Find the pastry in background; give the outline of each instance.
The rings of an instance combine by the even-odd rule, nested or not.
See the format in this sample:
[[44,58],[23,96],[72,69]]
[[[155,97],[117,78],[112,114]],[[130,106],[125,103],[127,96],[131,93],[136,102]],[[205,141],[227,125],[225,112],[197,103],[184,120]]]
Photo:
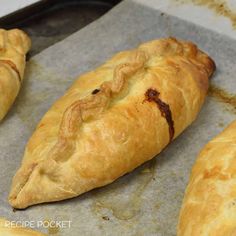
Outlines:
[[2,120],[12,105],[15,99],[18,94],[24,77],[24,73],[26,61],[26,54],[29,50],[31,46],[31,42],[29,37],[22,31],[18,29],[8,30],[0,29],[0,121]]
[[10,204],[16,208],[24,208],[39,203],[57,201],[74,197],[95,188],[111,183],[119,177],[133,170],[140,165],[151,159],[159,153],[188,126],[195,120],[204,102],[207,93],[209,79],[215,69],[214,62],[193,43],[177,40],[173,38],[168,38],[144,43],[136,49],[122,52],[117,54],[103,65],[98,68],[79,77],[63,97],[58,100],[44,116],[27,144],[23,160],[20,168],[14,177],[9,198]]
[[178,230],[178,236],[236,236],[236,120],[220,134],[212,140],[203,148],[194,165],[187,189],[185,195],[179,219]]

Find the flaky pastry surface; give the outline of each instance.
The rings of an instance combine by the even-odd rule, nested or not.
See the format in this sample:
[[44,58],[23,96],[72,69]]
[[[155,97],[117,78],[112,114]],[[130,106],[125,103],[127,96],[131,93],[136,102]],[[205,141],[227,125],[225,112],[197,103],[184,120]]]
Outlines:
[[9,201],[14,208],[24,208],[37,203],[56,201],[74,197],[92,189],[108,184],[152,158],[184,130],[196,117],[205,99],[208,87],[208,81],[215,68],[214,63],[207,55],[199,50],[194,44],[177,40],[173,38],[168,38],[144,43],[136,49],[119,53],[98,68],[79,77],[63,97],[58,100],[44,116],[27,144],[22,164],[13,180]]
[[193,167],[189,183],[187,187],[180,214],[178,228],[178,236],[236,236],[236,120],[226,128],[226,129],[207,144],[200,153]]

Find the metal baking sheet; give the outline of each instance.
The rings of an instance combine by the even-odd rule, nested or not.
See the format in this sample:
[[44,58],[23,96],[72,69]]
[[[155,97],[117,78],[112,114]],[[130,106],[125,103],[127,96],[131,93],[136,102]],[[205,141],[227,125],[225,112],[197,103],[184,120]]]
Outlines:
[[[118,5],[100,19],[30,59],[27,65],[25,81],[17,100],[7,117],[0,125],[0,161],[1,165],[0,180],[0,215],[12,220],[31,221],[37,222],[43,220],[71,220],[71,227],[52,229],[39,228],[42,232],[62,236],[99,235],[146,235],[169,236],[176,235],[176,226],[181,203],[192,165],[201,148],[213,137],[236,118],[235,94],[236,90],[236,69],[235,65],[236,57],[236,44],[235,40],[208,30],[153,9],[136,3],[134,1],[126,0]],[[205,104],[196,121],[157,157],[111,184],[105,187],[91,191],[76,198],[56,203],[37,205],[24,210],[13,212],[7,201],[7,196],[9,191],[12,178],[20,164],[25,146],[35,127],[43,115],[50,107],[66,90],[78,75],[98,66],[115,53],[119,51],[135,47],[142,42],[167,36],[172,36],[195,42],[201,49],[209,53],[215,60],[217,67],[217,71],[211,82],[212,86],[210,96],[207,97]]]
[[4,17],[0,18],[0,28],[10,29],[13,28],[20,28],[29,34],[33,43],[28,58],[40,52],[44,49],[62,40],[97,19],[108,11],[117,4],[121,0],[51,0],[49,1],[40,1],[32,5]]

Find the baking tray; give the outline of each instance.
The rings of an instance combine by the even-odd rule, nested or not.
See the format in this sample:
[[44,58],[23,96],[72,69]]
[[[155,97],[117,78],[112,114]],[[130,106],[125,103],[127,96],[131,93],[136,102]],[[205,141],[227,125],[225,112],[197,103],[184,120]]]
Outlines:
[[[0,126],[0,162],[2,166],[0,174],[0,215],[12,220],[29,220],[35,222],[45,220],[71,220],[71,227],[52,229],[39,228],[43,232],[63,236],[93,235],[100,236],[108,235],[175,236],[178,216],[191,168],[198,153],[208,141],[227,126],[236,116],[235,96],[236,86],[235,78],[236,44],[235,40],[151,8],[138,4],[134,1],[126,0],[116,6],[106,14],[91,24],[31,58],[27,64],[25,80],[16,102],[4,121]],[[20,164],[25,146],[35,127],[41,118],[57,98],[61,96],[72,83],[77,76],[98,66],[118,51],[133,48],[142,42],[162,37],[170,36],[180,38],[194,42],[203,50],[209,53],[215,61],[217,66],[217,71],[211,81],[211,91],[196,121],[174,141],[159,155],[151,161],[141,166],[131,173],[124,176],[108,186],[94,190],[73,199],[49,204],[43,204],[31,207],[25,210],[13,212],[7,201],[8,194],[12,178]]]
[[0,28],[10,29],[15,28],[20,28],[29,34],[33,42],[31,51],[28,56],[28,58],[38,53],[44,49],[52,45],[84,27],[104,14],[121,1],[119,0],[48,0],[44,0],[18,11],[4,17],[0,18]]

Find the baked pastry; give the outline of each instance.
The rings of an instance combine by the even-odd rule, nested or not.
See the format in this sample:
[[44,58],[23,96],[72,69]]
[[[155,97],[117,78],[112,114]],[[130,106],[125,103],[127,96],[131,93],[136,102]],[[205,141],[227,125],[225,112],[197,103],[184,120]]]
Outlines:
[[178,230],[178,236],[232,236],[236,235],[236,164],[236,120],[225,129],[225,130],[206,145],[201,152],[194,165],[188,186],[185,195],[179,219]]
[[0,29],[0,121],[2,120],[12,105],[20,89],[22,81],[24,76],[25,64],[25,54],[29,51],[31,44],[29,37],[22,31],[18,29],[8,30]]
[[95,70],[81,76],[66,93],[63,97],[58,100],[45,115],[37,127],[26,148],[22,164],[14,178],[9,198],[10,204],[16,208],[24,208],[37,203],[56,201],[74,197],[92,189],[109,184],[119,177],[131,171],[143,163],[151,159],[184,130],[196,117],[205,99],[208,87],[208,80],[215,68],[213,61],[192,43],[179,41],[172,38],[157,40],[143,44],[136,49],[119,53],[100,67]]
[[12,227],[11,225],[10,222],[4,219],[1,219],[0,217],[0,235],[3,236],[45,236],[44,234],[34,231],[33,230],[21,227],[14,226],[14,223]]

